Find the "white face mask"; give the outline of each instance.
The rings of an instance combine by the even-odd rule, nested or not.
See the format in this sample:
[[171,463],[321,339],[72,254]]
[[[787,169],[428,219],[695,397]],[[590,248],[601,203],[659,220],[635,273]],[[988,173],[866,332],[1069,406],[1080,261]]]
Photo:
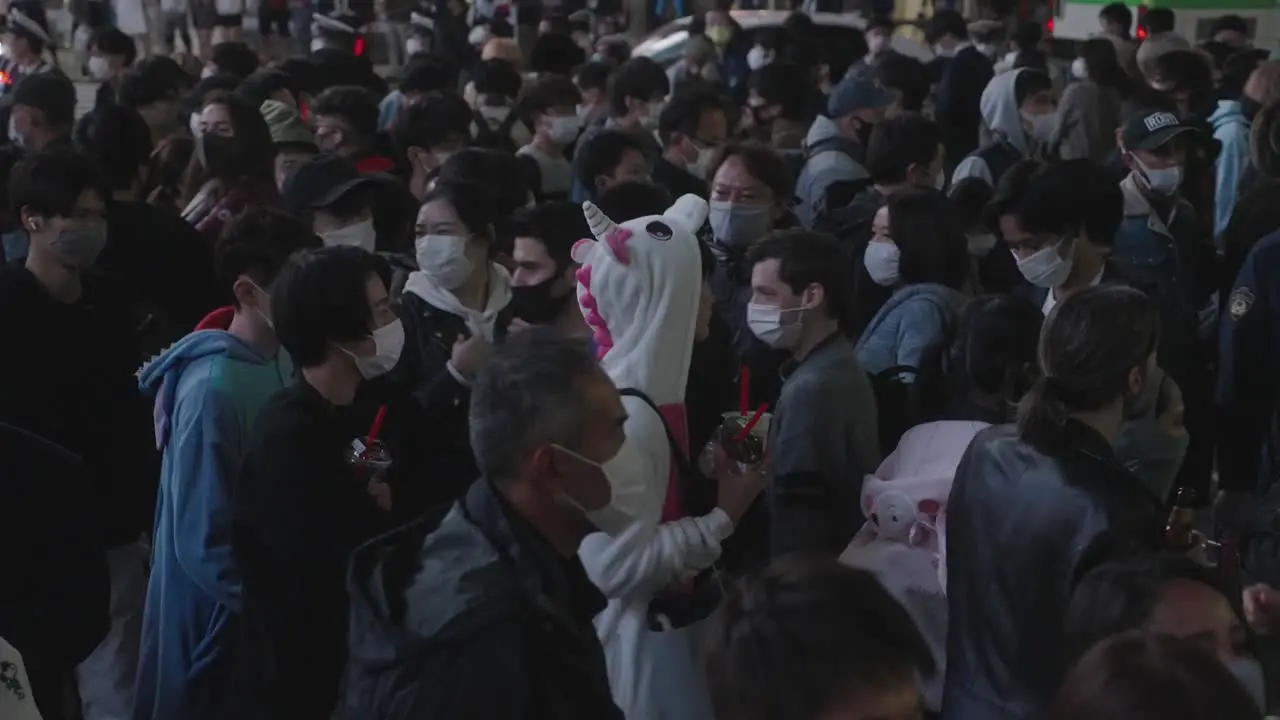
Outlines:
[[971,233],[967,235],[968,249],[970,256],[975,257],[984,257],[995,246],[997,239],[994,234],[988,232],[986,233]]
[[571,143],[578,137],[582,124],[580,119],[576,116],[552,116],[548,135],[552,142],[564,145]]
[[202,68],[200,78],[202,79],[206,79],[215,75],[216,71],[213,66],[206,65]]
[[1023,114],[1024,121],[1028,124],[1030,135],[1036,140],[1043,143],[1050,141],[1058,126],[1059,117],[1057,110],[1049,113],[1038,115]]
[[773,59],[773,53],[758,45],[754,45],[748,53],[746,58],[749,69],[753,71],[761,69],[771,63]]
[[716,148],[710,147],[708,148],[698,148],[698,154],[696,159],[686,167],[689,173],[700,179],[705,178],[709,166],[715,155]]
[[198,139],[201,135],[200,124],[201,116],[201,112],[193,112],[189,117],[189,129],[194,139]]
[[482,118],[492,126],[498,126],[509,117],[511,113],[511,108],[506,106],[481,106],[478,111]]
[[1017,261],[1018,269],[1029,282],[1038,287],[1050,289],[1061,285],[1070,274],[1073,264],[1072,247],[1068,249],[1065,260],[1058,251],[1064,242],[1072,242],[1063,240],[1040,249],[1028,257]]
[[888,46],[888,37],[880,34],[871,35],[866,38],[869,51],[872,54],[878,54],[884,51]]
[[411,37],[406,42],[405,47],[406,55],[411,56],[425,51],[425,43],[421,38]]
[[652,102],[648,105],[646,117],[642,119],[642,124],[646,129],[653,130],[657,128],[659,123],[659,119],[665,104],[662,100]]
[[1257,705],[1260,710],[1265,710],[1266,689],[1264,674],[1261,665],[1257,659],[1250,657],[1234,657],[1226,663],[1228,669],[1235,678],[1241,683]]
[[1071,67],[1071,73],[1074,78],[1078,80],[1084,80],[1088,78],[1087,65],[1082,57],[1078,57],[1073,60]]
[[1176,194],[1182,182],[1182,167],[1178,165],[1160,169],[1152,169],[1147,167],[1135,157],[1137,163],[1140,169],[1140,174],[1148,187],[1152,192],[1166,196]]
[[595,510],[587,510],[578,501],[566,494],[560,494],[565,502],[580,511],[599,530],[611,536],[619,535],[635,521],[633,517],[613,504],[612,492],[615,482],[610,468],[617,461],[616,457],[604,463],[599,463],[557,444],[552,446],[581,462],[598,468],[610,486],[612,500],[604,506]]
[[415,240],[416,259],[420,270],[446,290],[455,290],[465,283],[473,269],[473,264],[466,254],[468,237],[454,235],[422,235]]
[[100,56],[91,56],[87,63],[90,76],[95,79],[101,81],[105,81],[111,76],[111,72],[108,60],[104,57]]
[[945,187],[947,178],[944,170],[940,170],[935,176],[933,186],[936,190],[941,190]]
[[15,120],[11,115],[8,121],[8,130],[7,128],[8,137],[14,146],[20,149],[26,147],[26,138],[16,130],[15,124]]
[[864,265],[871,279],[877,284],[884,287],[892,287],[900,281],[899,265],[900,261],[900,250],[893,242],[873,241],[869,242],[864,253]]
[[325,41],[321,38],[314,38],[310,44],[310,48],[311,52],[315,52],[326,47]]
[[591,113],[593,107],[583,104],[578,104],[575,109],[575,113],[580,121],[585,122],[588,117]]
[[325,247],[346,246],[358,247],[370,252],[375,251],[376,235],[372,219],[366,219],[359,222],[319,234]]
[[373,356],[361,357],[342,349],[353,359],[360,374],[366,379],[373,379],[390,371],[398,363],[404,344],[404,328],[401,320],[397,318],[387,325],[375,330],[371,335],[375,343],[375,352]]
[[[750,303],[747,308],[747,317],[748,327],[757,338],[771,347],[781,349],[788,349],[794,347],[799,339],[802,328],[801,317],[804,307],[783,309],[778,306]],[[792,313],[797,316],[791,323],[784,323],[783,316]]]

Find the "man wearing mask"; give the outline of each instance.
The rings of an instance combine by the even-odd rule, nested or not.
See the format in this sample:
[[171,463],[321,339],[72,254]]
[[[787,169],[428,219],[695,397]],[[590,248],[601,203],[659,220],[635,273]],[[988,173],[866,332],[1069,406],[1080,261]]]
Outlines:
[[[609,480],[598,468],[622,451],[626,414],[619,393],[582,340],[564,337],[551,328],[529,329],[501,345],[475,381],[470,408],[476,457],[482,475],[456,503],[357,551],[352,561],[353,628],[342,710],[346,718],[539,718],[543,720],[623,720],[609,688],[604,653],[591,620],[607,606],[605,596],[591,583],[576,552],[583,539],[595,530],[590,517],[609,508],[612,492]],[[395,559],[402,557],[422,569],[402,573]],[[452,558],[447,565],[431,562],[443,552]],[[521,612],[502,612],[507,607],[528,608]],[[407,613],[387,611],[396,606],[407,607]]]
[[293,257],[272,283],[270,304],[276,337],[297,369],[297,381],[273,395],[259,411],[232,494],[232,556],[241,573],[244,637],[235,699],[244,717],[328,717],[333,711],[347,654],[348,598],[344,581],[351,551],[390,527],[392,499],[380,472],[365,473],[348,460],[362,456],[366,445],[354,445],[370,428],[353,410],[357,394],[364,382],[382,376],[397,363],[404,341],[404,329],[394,312],[375,257],[356,247],[328,247]]
[[936,75],[938,84],[935,101],[935,119],[946,132],[946,156],[948,169],[954,166],[978,147],[978,136],[980,125],[985,116],[978,103],[994,74],[993,61],[968,40],[968,27],[960,13],[953,10],[936,12],[932,19],[930,31],[942,70]]
[[670,89],[668,78],[662,68],[648,58],[639,57],[628,61],[616,73],[610,81],[608,91],[609,116],[600,126],[589,126],[579,139],[575,149],[573,161],[576,176],[571,195],[572,200],[580,202],[588,199],[591,185],[580,181],[583,150],[591,144],[591,140],[602,130],[617,130],[631,134],[640,145],[646,158],[657,158],[662,152],[653,134],[664,106],[664,99]]
[[869,176],[862,164],[865,148],[874,124],[883,119],[887,110],[897,99],[897,93],[882,86],[869,75],[855,74],[844,79],[833,89],[828,99],[825,115],[817,116],[805,140],[806,160],[797,180],[794,194],[798,202],[796,212],[803,226],[812,229],[818,219],[830,206],[845,203],[831,203],[827,195],[830,188],[838,183],[843,185],[868,180]]
[[404,109],[391,131],[392,143],[409,169],[407,184],[410,193],[419,200],[424,197],[447,159],[468,147],[471,141],[471,111],[463,99],[453,93],[429,93],[420,102],[410,104]]
[[1124,196],[1124,218],[1117,233],[1112,258],[1122,268],[1152,284],[1161,315],[1160,363],[1182,390],[1186,406],[1187,427],[1192,440],[1183,469],[1181,484],[1193,488],[1201,498],[1207,497],[1211,452],[1205,444],[1208,434],[1196,431],[1208,421],[1210,394],[1208,371],[1209,350],[1201,339],[1203,318],[1214,318],[1217,306],[1209,301],[1217,283],[1217,256],[1192,205],[1182,197],[1181,190],[1188,150],[1201,140],[1198,130],[1165,111],[1138,112],[1117,133],[1123,163],[1131,171],[1119,185]]
[[539,180],[533,190],[536,198],[543,200],[567,200],[572,182],[572,166],[565,156],[566,149],[576,141],[582,129],[582,122],[575,109],[582,99],[576,85],[565,76],[551,75],[537,80],[521,100],[521,111],[526,121],[534,131],[532,140],[515,153],[531,165],[531,174]]
[[663,155],[654,163],[653,176],[654,183],[663,187],[674,197],[693,194],[705,199],[709,196],[706,177],[715,153],[727,140],[728,132],[727,114],[720,96],[713,91],[690,90],[673,98],[660,117],[658,132],[664,147]]
[[815,90],[808,84],[805,70],[792,62],[775,62],[753,73],[750,78],[746,111],[752,137],[786,154],[798,169],[803,166],[805,137],[814,116],[811,99]]
[[327,153],[315,156],[298,167],[285,183],[282,194],[283,206],[291,212],[302,216],[311,215],[311,229],[321,238],[325,246],[355,246],[373,253],[378,242],[371,207],[373,188],[377,185],[375,178],[358,173],[349,161],[339,156]]
[[115,27],[106,27],[96,31],[91,39],[89,48],[90,56],[87,64],[90,76],[101,83],[95,96],[95,108],[114,104],[122,75],[133,63],[137,54],[134,40]]
[[312,102],[310,112],[314,119],[315,137],[316,143],[322,152],[337,153],[352,159],[360,173],[389,172],[394,166],[393,161],[374,148],[377,133],[378,99],[372,92],[362,87],[350,86],[329,87]]
[[514,220],[516,234],[513,255],[516,268],[512,275],[512,299],[510,304],[514,311],[513,330],[521,325],[552,325],[567,336],[589,338],[591,333],[576,302],[576,272],[579,267],[569,255],[575,243],[590,235],[581,207],[571,202],[551,202],[517,211]]
[[[293,365],[280,349],[273,327],[268,289],[282,266],[294,252],[319,246],[314,234],[290,215],[274,209],[252,208],[229,224],[217,247],[218,263],[235,301],[228,329],[191,334],[146,365],[139,374],[139,384],[157,403],[157,442],[165,456],[138,675],[138,701],[133,718],[223,718],[236,713],[224,703],[232,699],[229,666],[219,667],[217,657],[228,663],[239,626],[240,598],[239,568],[231,557],[230,494],[249,431],[266,399],[292,381]],[[193,652],[196,647],[211,650],[206,657]]]
[[[38,73],[24,79],[5,98],[12,101],[8,122],[8,137],[17,152],[23,154],[35,153],[47,148],[70,150],[76,98],[74,86],[65,76],[53,73]],[[28,237],[22,228],[3,234],[3,258],[8,261],[20,260],[27,255]]]
[[30,252],[22,263],[9,263],[0,268],[0,299],[5,307],[23,310],[6,313],[0,327],[7,337],[24,339],[24,351],[4,353],[0,363],[0,420],[42,437],[81,457],[89,473],[99,541],[106,554],[111,580],[111,628],[103,642],[76,670],[83,715],[91,720],[132,716],[133,672],[137,662],[137,621],[142,611],[147,551],[137,540],[152,522],[158,468],[147,408],[133,378],[137,365],[136,324],[127,307],[102,291],[93,269],[106,241],[106,185],[90,160],[67,149],[37,153],[19,162],[12,171],[10,194],[14,216],[30,240]]
[[751,247],[746,258],[751,266],[752,297],[746,313],[751,332],[762,341],[791,355],[780,372],[785,381],[770,425],[768,448],[773,461],[774,479],[766,495],[771,516],[770,554],[774,557],[794,552],[814,552],[834,557],[844,549],[862,523],[858,511],[862,476],[875,470],[881,461],[874,391],[842,329],[852,309],[848,260],[832,239],[818,233],[798,230],[775,233]]
[[849,68],[848,75],[874,69],[882,60],[895,53],[891,47],[891,43],[896,27],[893,19],[888,15],[872,17],[865,31],[865,38],[869,52],[856,63]]
[[[1018,162],[1039,156],[1057,129],[1058,115],[1051,79],[1044,73],[1033,69],[1020,68],[995,77],[981,94],[983,124],[990,137],[982,148],[971,153],[956,167],[951,180],[952,186],[969,177],[977,178],[994,188],[1005,172]],[[945,128],[947,124],[940,120],[939,126]]]

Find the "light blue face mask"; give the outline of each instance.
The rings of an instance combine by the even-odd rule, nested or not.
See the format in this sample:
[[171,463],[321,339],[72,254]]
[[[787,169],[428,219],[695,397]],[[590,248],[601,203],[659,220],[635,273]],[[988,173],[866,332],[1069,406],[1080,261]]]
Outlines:
[[1265,679],[1261,663],[1256,659],[1250,656],[1242,656],[1233,658],[1226,663],[1228,669],[1231,673],[1244,687],[1262,712],[1266,711],[1266,696]]
[[709,222],[715,239],[725,246],[732,248],[743,248],[760,239],[772,229],[772,219],[769,212],[769,206],[713,200],[710,201]]

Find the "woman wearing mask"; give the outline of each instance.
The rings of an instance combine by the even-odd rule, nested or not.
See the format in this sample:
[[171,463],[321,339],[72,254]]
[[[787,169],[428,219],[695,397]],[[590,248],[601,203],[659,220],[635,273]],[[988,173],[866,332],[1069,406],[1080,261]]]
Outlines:
[[773,230],[795,227],[798,223],[787,207],[793,193],[794,181],[785,161],[772,148],[752,142],[727,145],[712,165],[709,222],[712,233],[711,247],[716,261],[716,267],[709,280],[715,299],[715,311],[731,330],[738,358],[752,369],[753,399],[762,403],[776,398],[780,385],[776,372],[780,356],[757,339],[746,324],[746,311],[752,292],[750,285],[750,267],[744,262],[747,248]]
[[748,55],[752,47],[752,40],[725,10],[713,10],[705,14],[706,30],[705,34],[715,47],[719,61],[719,76],[728,89],[730,97],[738,101],[744,100],[746,93],[746,81],[751,71],[748,61]]
[[1184,555],[1170,554],[1152,554],[1123,559],[1101,565],[1084,576],[1075,589],[1066,618],[1067,659],[1073,662],[1100,641],[1108,637],[1135,630],[1155,635],[1166,635],[1188,640],[1217,657],[1248,692],[1258,710],[1265,710],[1267,696],[1263,668],[1253,647],[1254,642],[1239,601],[1230,599],[1221,589],[1215,573]]
[[1064,92],[1059,106],[1060,122],[1051,145],[1058,147],[1062,160],[1086,159],[1096,164],[1106,165],[1114,162],[1116,147],[1115,129],[1121,125],[1121,106],[1129,96],[1132,82],[1119,65],[1114,44],[1106,38],[1092,38],[1083,44],[1080,55],[1072,62],[1071,70],[1074,81]]
[[398,311],[406,326],[406,341],[403,356],[393,375],[397,385],[412,394],[436,426],[436,482],[462,491],[477,475],[471,452],[467,417],[470,381],[487,360],[494,342],[504,337],[510,321],[511,277],[505,269],[491,261],[494,231],[489,219],[493,202],[483,186],[474,184],[443,180],[425,196],[417,217],[415,248],[419,270],[409,274]]
[[[862,259],[869,276],[879,286],[893,289],[893,294],[873,317],[855,344],[858,361],[869,374],[876,375],[892,368],[909,367],[919,371],[944,344],[965,301],[964,295],[960,292],[968,273],[966,238],[957,224],[949,199],[937,189],[917,188],[894,193],[876,214],[872,226],[873,234]],[[902,380],[911,384],[916,379],[914,374],[904,372]]]
[[278,201],[278,193],[274,178],[275,148],[267,125],[260,112],[241,98],[225,91],[216,91],[206,97],[199,115],[195,152],[186,173],[184,194],[189,200],[181,215],[212,244],[217,240],[227,220],[252,205],[272,205]]
[[1128,545],[1156,549],[1161,541],[1160,501],[1119,461],[1113,447],[1124,419],[1142,396],[1155,365],[1159,323],[1155,306],[1140,292],[1115,285],[1084,289],[1055,306],[1040,337],[1038,356],[1041,374],[1019,406],[1018,424],[992,427],[976,436],[957,472],[949,500],[947,528],[948,658],[942,714],[944,718],[1000,717],[1014,719],[1040,718],[1063,675],[1064,618],[1073,582],[1089,565]]

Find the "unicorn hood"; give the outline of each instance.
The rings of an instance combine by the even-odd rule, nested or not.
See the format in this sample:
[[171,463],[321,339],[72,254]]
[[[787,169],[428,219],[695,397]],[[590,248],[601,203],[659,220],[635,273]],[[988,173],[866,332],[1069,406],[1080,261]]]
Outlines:
[[638,388],[660,406],[683,403],[693,345],[702,278],[700,252],[696,235],[709,214],[707,202],[692,194],[683,196],[663,214],[641,217],[618,225],[589,201],[582,206],[594,238],[581,239],[572,249],[572,259],[582,267],[578,272],[578,301],[587,324],[591,327],[601,365],[619,388]]

